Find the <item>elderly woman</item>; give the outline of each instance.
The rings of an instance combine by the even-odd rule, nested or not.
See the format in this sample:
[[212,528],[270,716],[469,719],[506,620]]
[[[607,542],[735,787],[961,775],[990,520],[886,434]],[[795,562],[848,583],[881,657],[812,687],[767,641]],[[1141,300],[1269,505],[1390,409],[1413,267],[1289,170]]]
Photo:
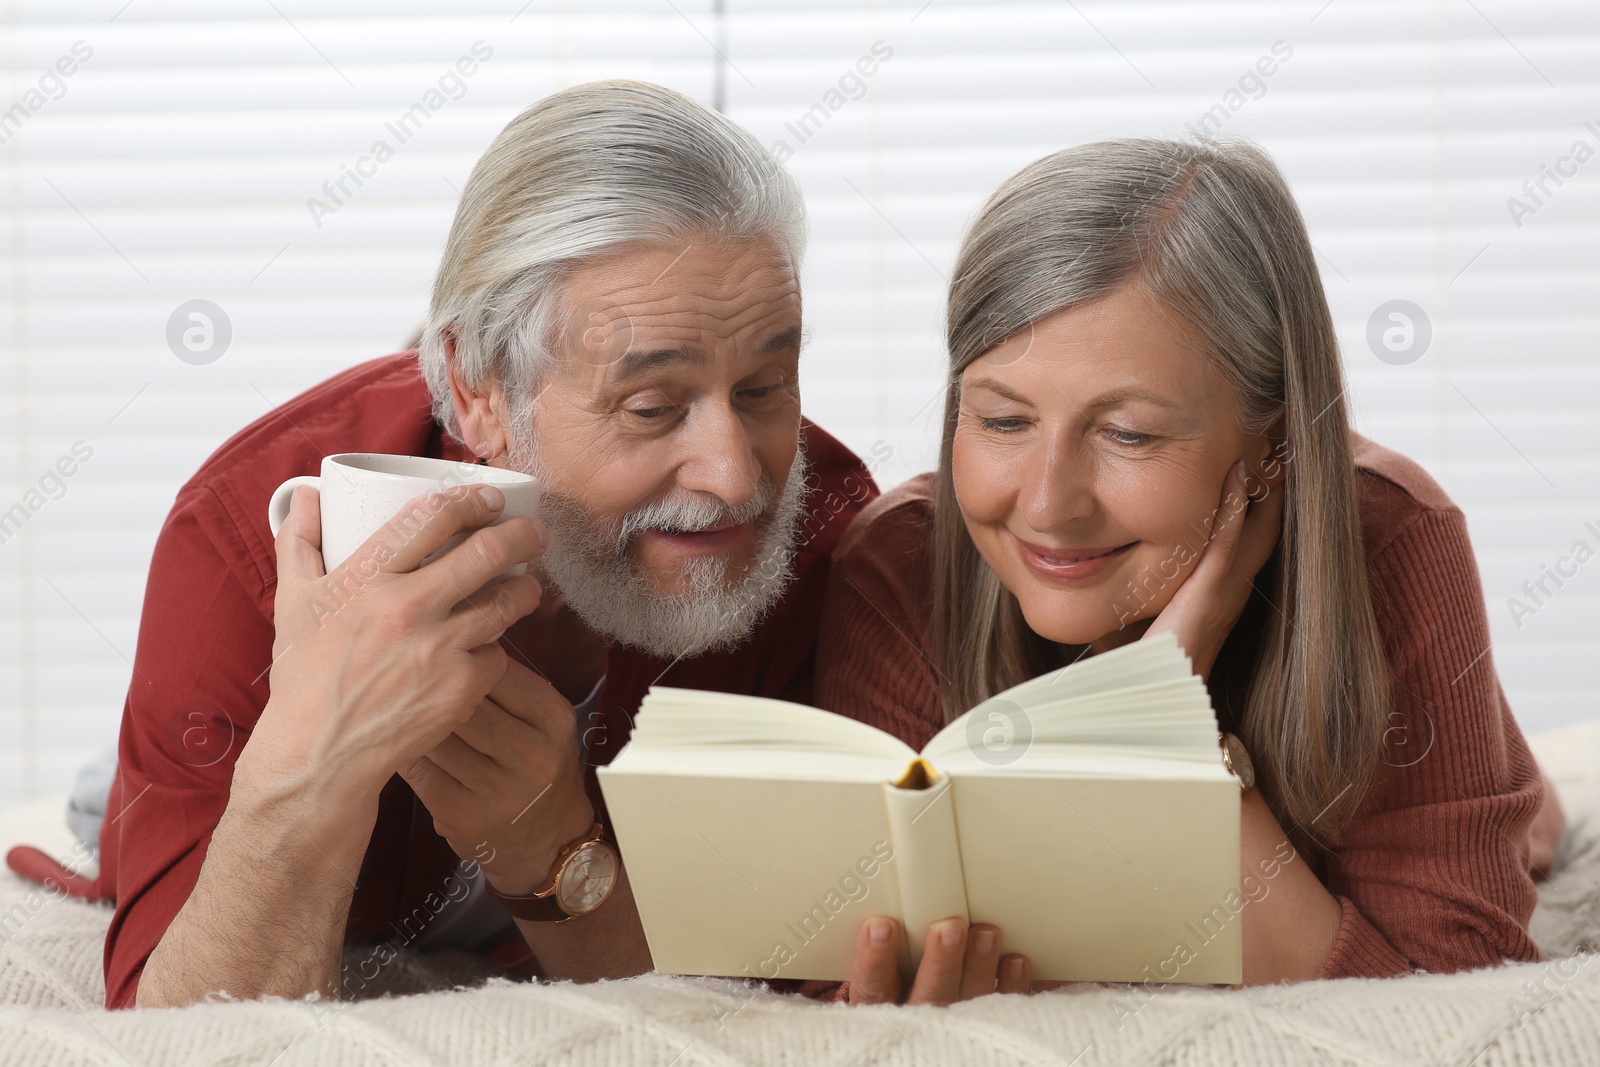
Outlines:
[[[859,515],[834,557],[818,659],[818,703],[923,745],[943,724],[994,693],[1076,659],[1172,630],[1208,685],[1221,729],[1241,738],[1256,773],[1242,805],[1241,870],[1250,876],[1287,841],[1295,850],[1266,895],[1243,912],[1245,984],[1458,969],[1541,957],[1526,929],[1537,896],[1530,870],[1547,866],[1563,821],[1497,682],[1480,582],[1462,512],[1421,466],[1351,430],[1336,337],[1304,225],[1282,177],[1265,153],[1250,144],[1123,140],[1083,145],[1042,158],[1007,181],[987,202],[960,249],[948,304],[949,381],[939,467],[885,494]],[[926,930],[925,959],[908,991],[895,974],[899,927],[879,916],[862,923],[850,999],[934,1002],[1029,987],[1026,959],[1004,955],[1002,930],[949,919]]]

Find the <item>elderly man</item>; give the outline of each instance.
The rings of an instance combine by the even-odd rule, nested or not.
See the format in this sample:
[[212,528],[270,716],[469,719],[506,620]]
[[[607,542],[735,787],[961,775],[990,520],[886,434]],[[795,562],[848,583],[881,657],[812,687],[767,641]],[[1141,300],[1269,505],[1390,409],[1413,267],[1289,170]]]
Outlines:
[[[651,965],[623,868],[609,879],[606,816],[592,770],[619,751],[644,690],[654,682],[807,700],[825,568],[838,535],[876,489],[863,463],[800,414],[802,202],[796,185],[750,135],[690,99],[649,84],[609,81],[561,91],[523,112],[498,137],[471,173],[445,248],[420,349],[355,366],[271,412],[224,443],[181,491],[154,551],[102,846],[101,892],[117,899],[105,953],[108,1005],[183,1005],[220,990],[237,997],[352,993],[402,946],[456,946],[535,973],[583,979],[639,973]],[[542,524],[518,518],[490,527],[504,501],[497,490],[449,489],[419,530],[391,522],[366,545],[383,569],[357,583],[323,573],[317,493],[302,487],[275,543],[265,523],[268,495],[289,476],[314,472],[322,455],[351,451],[440,456],[526,470],[543,480]],[[383,948],[340,972],[344,944],[381,941]],[[331,588],[354,591],[334,615],[312,609]],[[577,901],[551,879],[590,871]],[[419,562],[458,533],[467,539],[426,567]],[[521,561],[530,576],[484,584]]]

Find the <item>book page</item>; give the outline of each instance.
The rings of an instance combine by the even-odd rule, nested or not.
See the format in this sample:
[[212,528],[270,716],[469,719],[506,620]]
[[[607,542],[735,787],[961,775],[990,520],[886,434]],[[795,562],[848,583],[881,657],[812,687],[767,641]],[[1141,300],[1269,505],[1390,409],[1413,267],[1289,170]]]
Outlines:
[[802,777],[751,777],[728,766],[726,775],[629,771],[625,753],[598,773],[655,966],[662,972],[759,978],[848,979],[859,922],[874,913],[899,917],[898,864],[885,811],[883,765],[862,759],[855,765],[863,772],[855,782]]
[[987,751],[996,763],[1007,762],[1010,751],[1025,751],[1031,743],[1112,744],[1147,748],[1152,758],[1183,757],[1185,752],[1206,757],[1217,748],[1216,720],[1204,682],[1192,672],[1189,660],[1171,633],[1164,633],[1153,639],[1137,641],[1034,678],[990,697],[946,726],[924,746],[922,754],[937,768],[954,753]]
[[773,699],[657,686],[652,686],[643,701],[628,743],[634,749],[691,746],[745,747],[763,749],[812,750],[880,756],[891,766],[890,775],[897,775],[917,754],[893,735],[847,717],[811,707]]
[[1043,980],[1237,983],[1242,981],[1241,899],[1239,893],[1240,792],[1236,781],[1218,766],[1215,774],[1176,780],[1041,777],[1024,772],[951,771],[953,796],[971,921],[995,923],[1002,930],[1003,950],[1028,954],[1035,978]]

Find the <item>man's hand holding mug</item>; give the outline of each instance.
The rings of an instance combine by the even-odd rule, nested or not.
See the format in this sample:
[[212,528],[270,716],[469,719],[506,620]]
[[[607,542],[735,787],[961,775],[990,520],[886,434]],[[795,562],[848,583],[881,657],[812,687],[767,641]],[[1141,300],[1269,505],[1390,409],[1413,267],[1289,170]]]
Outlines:
[[426,458],[354,454],[326,457],[318,493],[297,478],[279,488],[269,509],[278,560],[271,694],[234,774],[264,794],[327,807],[321,814],[375,812],[377,794],[392,775],[434,751],[468,720],[505,676],[511,661],[497,640],[509,626],[538,607],[542,589],[525,567],[543,552],[547,535],[537,518],[538,482],[520,472]]

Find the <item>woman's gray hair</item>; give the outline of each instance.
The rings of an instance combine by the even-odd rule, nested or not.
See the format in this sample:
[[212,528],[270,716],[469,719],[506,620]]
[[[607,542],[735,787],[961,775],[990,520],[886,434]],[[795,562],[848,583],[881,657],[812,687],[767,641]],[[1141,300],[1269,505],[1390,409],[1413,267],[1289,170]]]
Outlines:
[[636,242],[673,243],[698,235],[775,239],[798,270],[806,239],[803,197],[795,180],[751,134],[716,112],[673,90],[641,81],[615,80],[582,84],[554,93],[526,109],[507,125],[476,164],[463,191],[435,281],[417,358],[431,395],[434,419],[457,439],[460,435],[447,374],[446,337],[453,338],[457,372],[464,384],[475,389],[495,374],[513,397],[530,392],[561,341],[563,277],[587,260]]
[[951,469],[963,371],[978,357],[1047,316],[1137,283],[1194,328],[1212,365],[1233,388],[1239,425],[1248,434],[1268,434],[1281,418],[1284,512],[1280,542],[1213,666],[1213,695],[1227,694],[1230,679],[1243,690],[1242,707],[1219,709],[1236,717],[1265,799],[1302,845],[1336,845],[1376,775],[1391,706],[1390,673],[1369,587],[1342,367],[1335,332],[1304,222],[1282,174],[1265,151],[1245,140],[1122,139],[1080,145],[1040,158],[1009,179],[987,201],[962,241],[949,291],[946,330],[949,370],[935,509],[932,641],[948,719],[995,693],[1055,666],[1065,653],[1030,631],[1017,600],[979,554],[962,520]]

